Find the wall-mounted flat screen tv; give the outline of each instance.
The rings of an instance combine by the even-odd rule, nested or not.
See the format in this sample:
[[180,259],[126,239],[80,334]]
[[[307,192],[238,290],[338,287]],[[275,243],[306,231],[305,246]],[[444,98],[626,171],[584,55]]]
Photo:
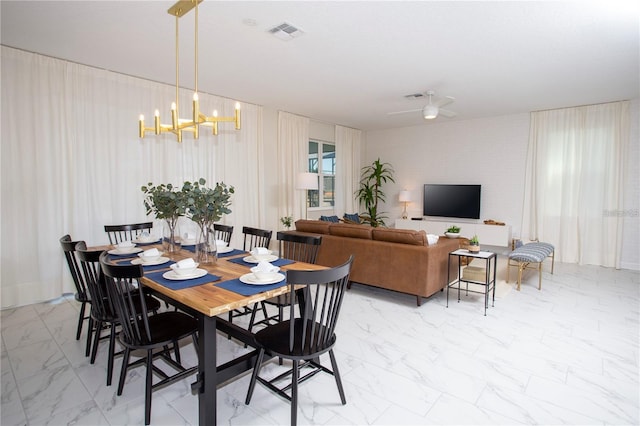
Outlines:
[[480,219],[480,207],[481,185],[438,184],[425,184],[423,196],[423,215],[428,216],[458,218]]

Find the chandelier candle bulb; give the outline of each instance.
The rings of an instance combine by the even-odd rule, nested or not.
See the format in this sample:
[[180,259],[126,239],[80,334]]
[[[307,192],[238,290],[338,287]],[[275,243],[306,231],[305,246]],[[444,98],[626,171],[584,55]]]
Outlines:
[[196,126],[199,121],[199,98],[197,93],[194,93],[193,98],[193,122]]
[[173,130],[176,130],[178,126],[177,113],[177,107],[175,102],[173,102],[171,106],[171,114],[172,124]]
[[144,130],[145,132],[144,125],[144,115],[142,114],[140,114],[139,119],[139,136],[140,138],[144,138]]
[[154,123],[155,133],[156,135],[160,134],[161,130],[160,127],[160,123],[159,110],[157,109],[155,110],[154,119]]

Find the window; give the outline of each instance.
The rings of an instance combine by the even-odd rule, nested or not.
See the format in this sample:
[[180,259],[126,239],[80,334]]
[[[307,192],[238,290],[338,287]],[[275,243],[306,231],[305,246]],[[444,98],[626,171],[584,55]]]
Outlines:
[[335,145],[331,143],[309,140],[308,172],[317,173],[319,177],[319,190],[307,190],[307,199],[308,207],[319,207],[324,208],[329,207],[333,207],[335,203],[335,195],[334,191],[335,181],[336,162],[335,153]]

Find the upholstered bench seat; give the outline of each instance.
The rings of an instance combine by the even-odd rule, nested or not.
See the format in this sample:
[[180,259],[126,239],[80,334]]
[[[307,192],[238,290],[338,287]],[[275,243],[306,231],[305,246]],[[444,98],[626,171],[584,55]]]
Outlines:
[[[507,272],[507,283],[509,280],[509,276],[510,266],[518,267],[517,290],[520,290],[523,270],[530,268],[538,269],[539,273],[539,290],[541,289],[542,269],[542,264],[545,259],[550,256],[552,260],[551,272],[553,275],[554,263],[554,247],[552,244],[541,242],[531,242],[518,247],[509,254],[509,258]],[[529,266],[532,264],[537,264],[537,268],[534,266]]]

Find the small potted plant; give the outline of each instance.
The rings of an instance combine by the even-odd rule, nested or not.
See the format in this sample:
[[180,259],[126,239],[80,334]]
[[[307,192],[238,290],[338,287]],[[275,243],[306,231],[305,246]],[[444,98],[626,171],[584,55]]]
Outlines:
[[480,250],[479,241],[477,235],[474,235],[469,241],[468,251],[474,253],[478,253]]
[[287,216],[280,218],[281,223],[284,225],[287,230],[289,230],[290,229],[292,225],[293,217],[289,215],[290,216]]
[[446,230],[445,235],[449,238],[458,238],[460,235],[460,227],[453,225],[452,225]]

